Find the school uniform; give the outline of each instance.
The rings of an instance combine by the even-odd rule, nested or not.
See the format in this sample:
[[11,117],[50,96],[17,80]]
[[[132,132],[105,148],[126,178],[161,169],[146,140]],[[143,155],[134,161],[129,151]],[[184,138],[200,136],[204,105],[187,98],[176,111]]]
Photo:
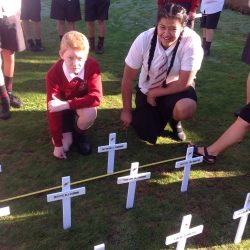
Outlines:
[[148,61],[151,42],[155,28],[152,28],[142,33],[136,38],[131,47],[125,60],[125,63],[130,67],[134,69],[141,70],[140,73],[136,96],[136,108],[133,113],[133,118],[132,125],[135,129],[139,137],[144,140],[155,143],[158,135],[163,131],[167,123],[172,116],[172,112],[176,102],[183,98],[190,98],[196,101],[197,99],[194,88],[195,82],[188,90],[183,92],[156,98],[157,106],[155,107],[150,106],[147,102],[147,92],[152,88],[162,86],[163,82],[167,84],[179,79],[179,70],[189,71],[198,70],[200,69],[203,57],[203,50],[201,46],[201,40],[198,34],[194,31],[187,27],[185,27],[174,61],[173,66],[166,79],[167,68],[169,68],[171,59],[176,43],[171,45],[166,51],[157,38],[154,54],[149,73],[148,70]]
[[[47,74],[46,78],[47,94],[47,103],[52,100],[52,94],[58,98],[63,101],[67,101],[69,104],[70,110],[65,110],[66,112],[62,111],[58,112],[52,112],[52,113],[47,110],[47,114],[50,132],[55,146],[58,147],[62,146],[62,134],[69,131],[66,130],[70,127],[65,128],[65,122],[68,122],[68,117],[72,118],[70,122],[74,122],[74,115],[76,110],[83,108],[95,107],[99,106],[102,96],[102,90],[101,75],[98,63],[92,58],[88,58],[83,68],[76,77],[75,75],[68,73],[63,61],[61,59],[54,64],[50,69]],[[74,111],[70,112],[67,111]]]
[[13,51],[17,52],[25,50],[25,45],[22,28],[21,25],[20,20],[21,0],[12,0],[11,5],[9,0],[1,0],[0,3],[0,45],[1,49],[4,49]]
[[202,14],[200,26],[201,28],[212,29],[216,29],[219,21],[221,12],[223,8],[224,2],[224,0],[212,0],[214,1],[208,0],[202,0],[200,9]]
[[81,16],[80,1],[78,0],[52,0],[51,3],[51,9],[50,16],[52,19],[59,20],[65,20],[69,22],[75,22],[81,20]]

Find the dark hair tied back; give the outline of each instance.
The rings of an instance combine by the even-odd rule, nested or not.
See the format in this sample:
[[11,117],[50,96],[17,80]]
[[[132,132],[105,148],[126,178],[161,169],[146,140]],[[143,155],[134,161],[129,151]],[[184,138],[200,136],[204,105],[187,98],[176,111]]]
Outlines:
[[157,24],[163,18],[170,18],[177,19],[182,23],[180,24],[185,25],[187,21],[187,14],[185,8],[177,4],[173,4],[165,3],[163,7],[158,11],[157,20]]

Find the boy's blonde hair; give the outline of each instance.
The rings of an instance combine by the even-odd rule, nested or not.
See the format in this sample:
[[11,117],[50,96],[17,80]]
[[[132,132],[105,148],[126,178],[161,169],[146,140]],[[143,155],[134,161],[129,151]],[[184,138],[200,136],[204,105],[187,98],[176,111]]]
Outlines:
[[59,53],[62,55],[68,48],[80,50],[84,50],[88,55],[89,49],[89,44],[88,40],[85,35],[77,31],[70,31],[66,33],[63,35],[60,45],[60,49]]

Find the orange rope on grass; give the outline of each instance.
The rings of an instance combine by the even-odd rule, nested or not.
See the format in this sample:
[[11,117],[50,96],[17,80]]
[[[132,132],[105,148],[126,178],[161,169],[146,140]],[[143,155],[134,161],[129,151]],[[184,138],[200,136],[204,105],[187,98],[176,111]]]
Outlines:
[[[6,199],[0,200],[0,203],[8,202],[11,201],[27,197],[35,195],[40,194],[51,191],[56,190],[63,187],[61,186],[63,185],[59,185],[57,186],[32,192],[25,194],[12,197]],[[100,175],[95,177],[92,177],[85,179],[77,181],[71,183],[71,186],[75,185],[92,181],[101,179],[107,177],[116,175],[130,171],[130,167],[129,169],[126,169],[122,170],[109,174]],[[139,169],[158,165],[166,163],[183,159],[185,156],[183,157],[179,157],[161,161],[143,165],[138,167],[140,168]]]

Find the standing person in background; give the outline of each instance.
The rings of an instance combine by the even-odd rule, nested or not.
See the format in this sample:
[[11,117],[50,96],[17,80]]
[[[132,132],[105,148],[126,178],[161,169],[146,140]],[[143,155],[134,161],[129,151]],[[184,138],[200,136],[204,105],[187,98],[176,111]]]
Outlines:
[[[89,43],[90,45],[90,51],[94,51],[98,54],[103,54],[104,50],[104,42],[105,36],[106,26],[105,22],[108,20],[108,13],[110,4],[110,0],[85,0],[85,19],[87,27]],[[95,45],[95,21],[99,22],[98,23],[98,43],[96,47]]]
[[187,26],[193,29],[194,29],[194,24],[195,20],[196,12],[200,4],[200,0],[157,0],[158,5],[158,9],[162,7],[163,7],[164,3],[169,3],[178,4],[185,8],[187,12],[188,16]]
[[[142,33],[136,38],[131,47],[125,60],[125,64],[122,81],[122,93],[123,107],[120,118],[123,128],[126,129],[132,124],[137,134],[141,139],[149,142],[155,144],[158,136],[160,136],[168,122],[173,132],[173,138],[184,141],[186,137],[182,127],[181,121],[191,119],[196,111],[197,99],[194,80],[199,69],[203,58],[203,53],[200,36],[192,29],[185,27],[187,19],[186,10],[179,5],[171,4],[166,4],[163,8],[159,9],[157,17],[157,26]],[[136,107],[134,111],[132,109],[132,89],[133,83],[140,71],[135,101]]]
[[[51,3],[51,10],[50,17],[53,19],[57,20],[57,29],[59,37],[60,41],[61,40],[65,32],[75,30],[75,22],[81,20],[81,15],[80,4],[79,0],[52,0]],[[66,26],[67,23],[67,28]]]
[[[27,49],[31,51],[43,51],[44,49],[41,39],[41,0],[22,0],[21,11],[22,28],[27,42]],[[31,21],[34,28],[34,32],[35,42],[34,42],[32,34],[32,30],[30,26],[30,21]]]
[[25,50],[25,44],[21,25],[20,20],[21,0],[12,0],[11,5],[9,0],[0,0],[0,46],[1,50],[0,63],[1,67],[0,78],[0,95],[2,107],[0,114],[0,119],[6,119],[10,118],[10,106],[17,108],[21,108],[21,102],[19,98],[12,93],[13,87],[13,80],[15,64],[15,52],[17,52]]
[[202,42],[205,56],[209,56],[210,54],[210,49],[212,41],[214,36],[214,32],[217,27],[220,17],[221,12],[223,8],[224,2],[224,0],[218,0],[214,1],[208,0],[202,0],[201,3],[201,8],[200,8],[202,15],[200,27],[202,28],[203,32],[203,37]]

